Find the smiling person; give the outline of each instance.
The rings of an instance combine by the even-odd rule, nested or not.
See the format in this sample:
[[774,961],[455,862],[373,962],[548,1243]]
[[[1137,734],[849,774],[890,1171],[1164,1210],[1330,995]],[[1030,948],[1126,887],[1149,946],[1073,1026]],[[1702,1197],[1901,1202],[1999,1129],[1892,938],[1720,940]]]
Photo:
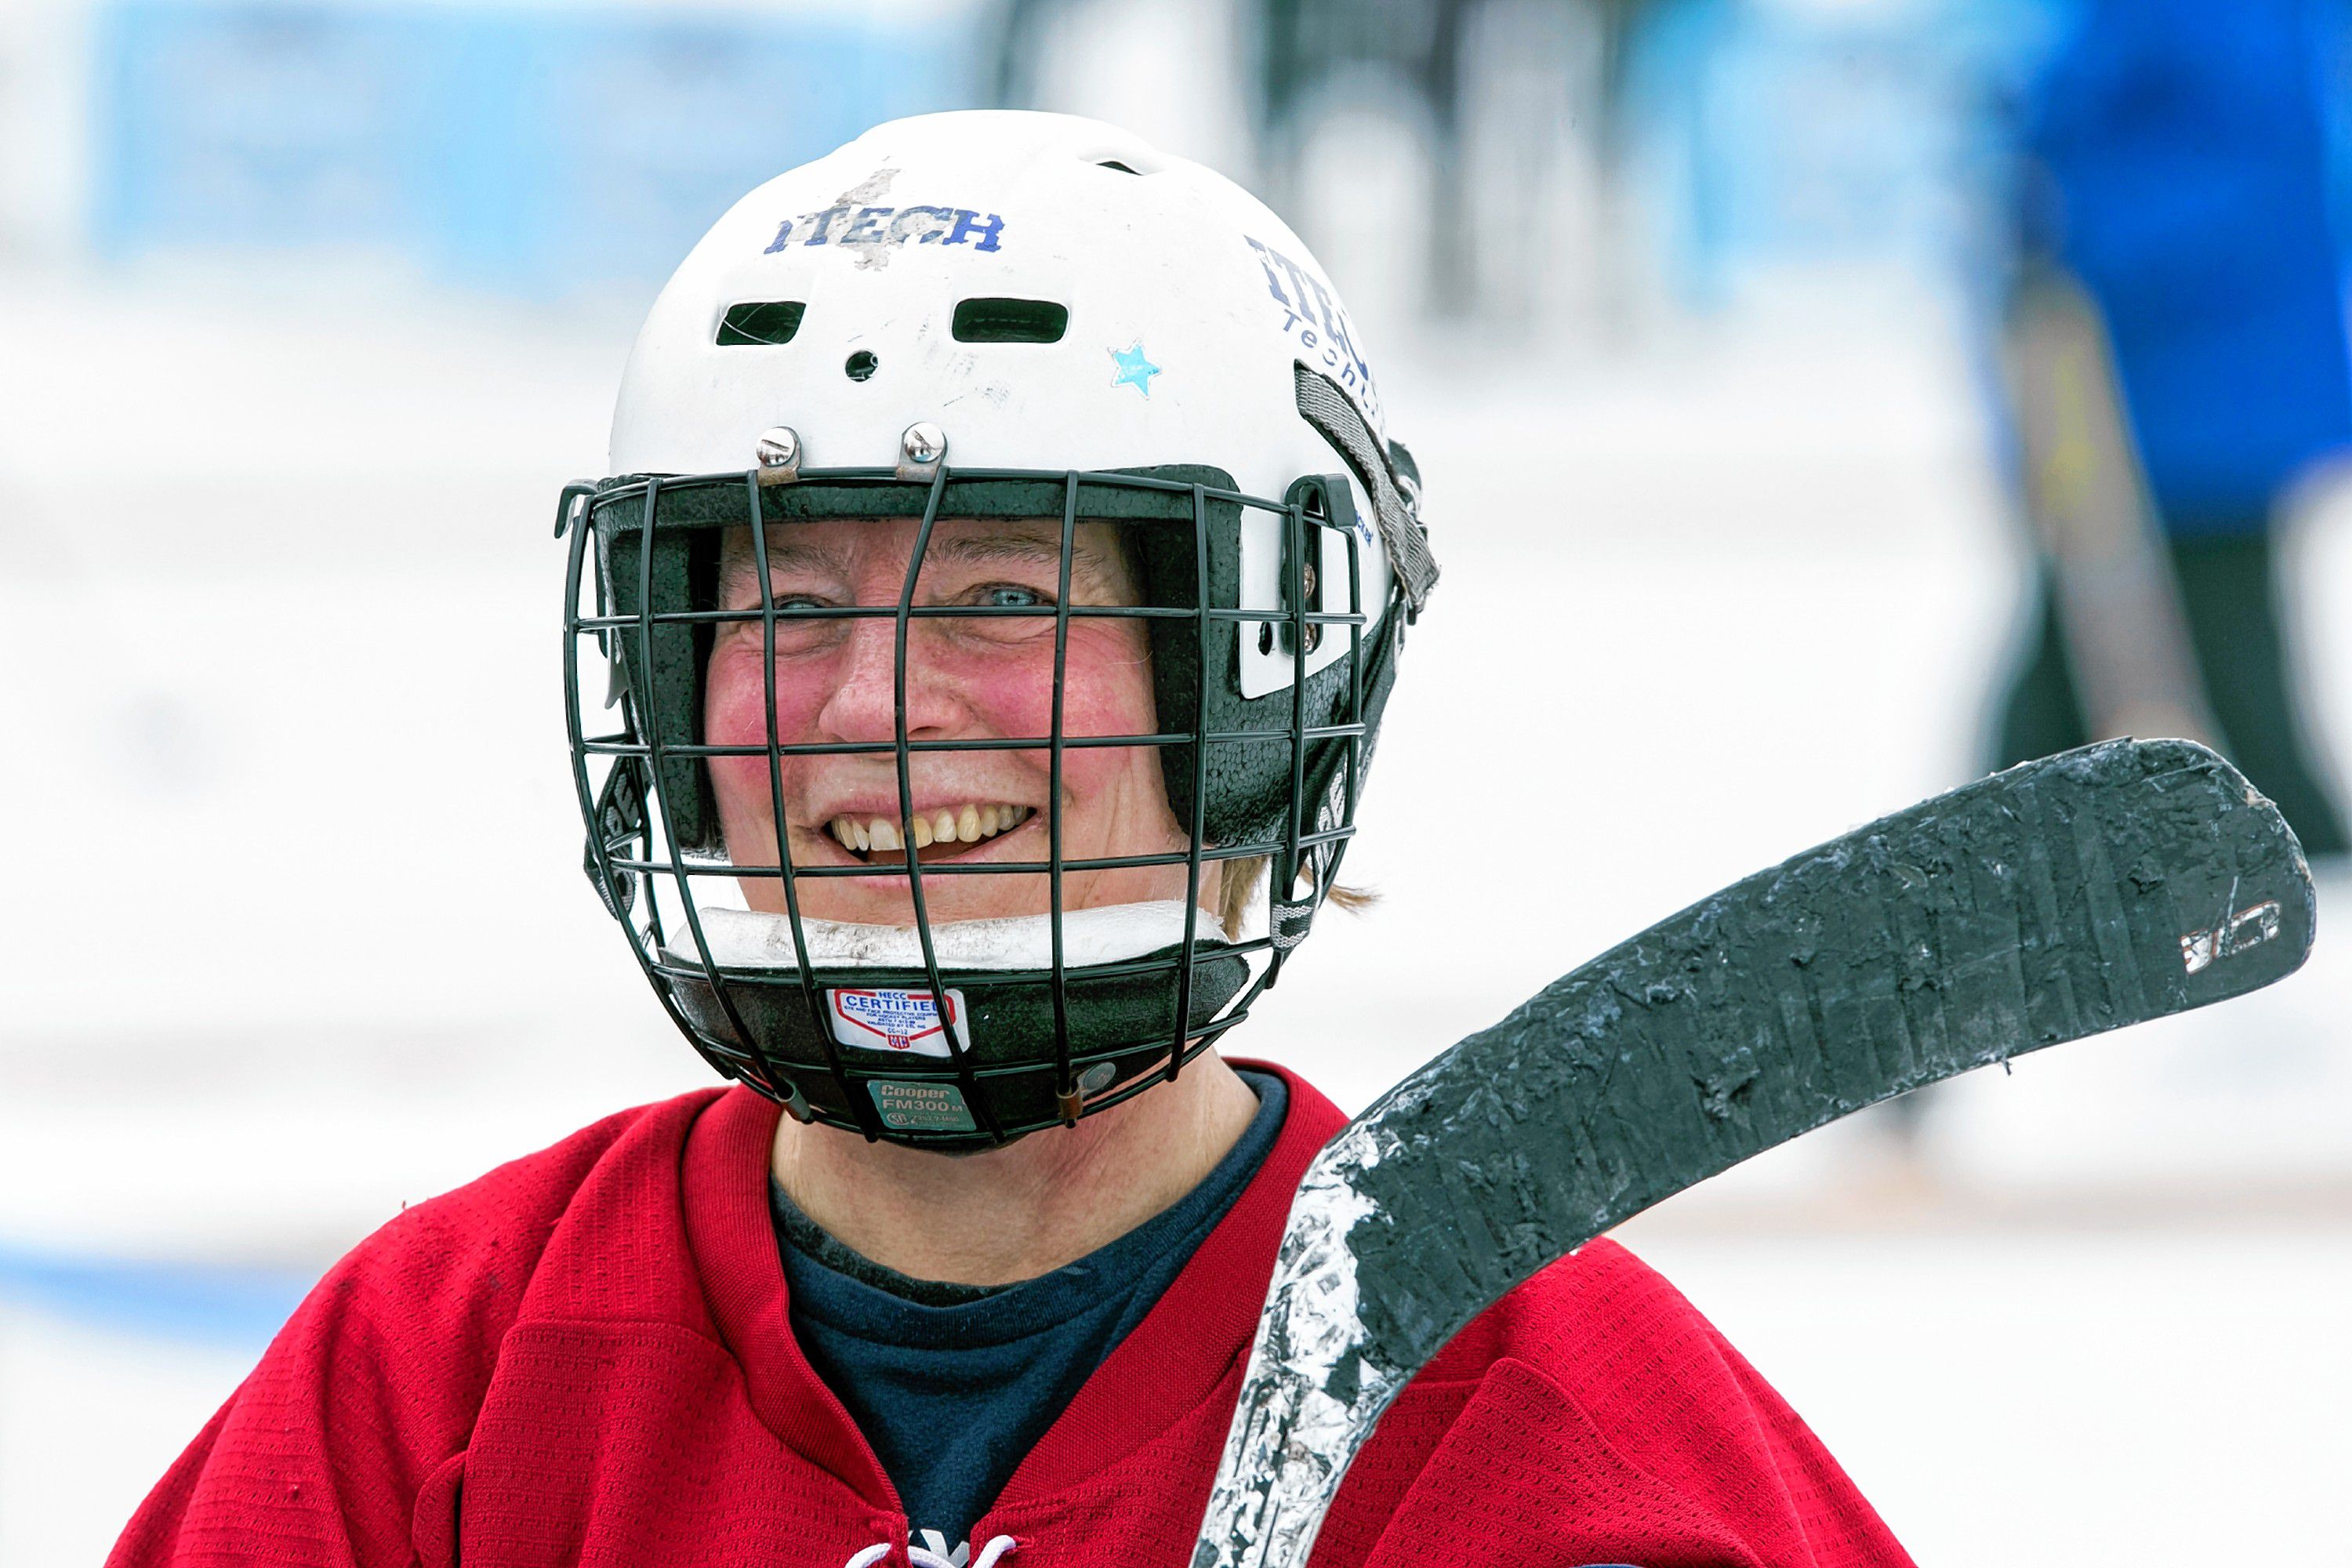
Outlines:
[[[1399,653],[1435,581],[1412,458],[1391,439],[1362,344],[1326,278],[1281,220],[1227,181],[1105,125],[1051,115],[968,112],[894,122],[751,194],[697,246],[656,303],[623,379],[608,479],[569,488],[568,710],[591,878],[670,1017],[732,1086],[621,1113],[394,1219],[333,1268],[131,1522],[115,1563],[799,1565],[974,1568],[1189,1563],[1292,1191],[1342,1114],[1287,1069],[1223,1050],[1330,900]],[[1405,1389],[1351,1470],[1317,1542],[1317,1563],[1853,1564],[1906,1560],[1803,1423],[1673,1289],[1615,1245],[1598,1240],[1496,1302]],[[610,688],[619,710],[602,732],[583,695]]]
[[[783,620],[771,637],[761,619],[760,561],[744,527],[723,536],[717,605],[751,617],[721,625],[706,663],[705,737],[762,753],[714,759],[709,771],[730,863],[774,863],[777,817],[764,741],[770,707],[762,664],[776,660],[775,723],[787,743],[877,742],[889,751],[784,758],[779,768],[791,859],[797,866],[877,866],[877,875],[809,882],[802,896],[811,914],[907,927],[915,918],[902,855],[908,835],[924,864],[1001,864],[1044,859],[1045,827],[1058,816],[1066,858],[1164,855],[1162,864],[1066,873],[1066,900],[1087,909],[1181,897],[1188,834],[1170,807],[1156,748],[1066,749],[1059,813],[1051,810],[1051,749],[913,753],[914,810],[902,813],[895,756],[896,617]],[[1044,609],[1045,615],[910,619],[906,719],[912,740],[1046,735],[1053,726],[1060,520],[940,520],[927,545],[918,602],[928,608]],[[896,605],[920,525],[918,519],[773,526],[764,540],[771,600],[781,612]],[[1151,732],[1154,714],[1150,652],[1139,619],[1074,618],[1064,635],[1066,734],[1081,739]],[[1009,874],[942,878],[926,884],[928,913],[942,921],[1045,913],[1050,907],[1049,876]],[[1137,575],[1110,524],[1086,521],[1074,529],[1068,596],[1087,608],[1138,604]],[[747,879],[742,889],[751,908],[788,914],[780,879]]]

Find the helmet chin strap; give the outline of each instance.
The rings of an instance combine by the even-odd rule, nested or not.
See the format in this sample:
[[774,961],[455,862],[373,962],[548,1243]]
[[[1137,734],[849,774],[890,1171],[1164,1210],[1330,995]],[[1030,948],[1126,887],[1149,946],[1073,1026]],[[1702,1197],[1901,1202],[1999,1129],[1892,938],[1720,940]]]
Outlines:
[[[1122,962],[1182,943],[1187,906],[1181,899],[1063,911],[1064,963],[1070,966]],[[961,970],[1038,970],[1053,963],[1053,915],[1042,914],[930,923],[931,946],[940,967]],[[809,968],[920,968],[924,961],[920,941],[913,926],[839,921],[803,917]],[[709,961],[722,967],[797,969],[804,957],[794,943],[791,920],[783,915],[723,907],[700,910],[700,925]],[[700,963],[689,929],[681,923],[666,955],[683,963]],[[1196,946],[1205,949],[1230,945],[1205,910],[1196,927]]]

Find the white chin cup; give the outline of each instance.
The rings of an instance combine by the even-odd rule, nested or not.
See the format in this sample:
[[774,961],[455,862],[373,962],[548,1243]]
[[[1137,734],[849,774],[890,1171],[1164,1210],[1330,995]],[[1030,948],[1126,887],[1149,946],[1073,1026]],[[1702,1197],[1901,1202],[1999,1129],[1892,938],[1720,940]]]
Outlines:
[[[1062,920],[1066,967],[1122,962],[1180,944],[1184,941],[1187,905],[1180,900],[1065,910]],[[941,970],[1043,970],[1053,965],[1052,915],[1035,915],[931,923],[932,953]],[[803,965],[788,916],[720,906],[698,911],[708,961],[722,968],[792,970]],[[800,923],[807,942],[807,967],[814,968],[920,968],[926,961],[916,926],[836,921],[804,917]],[[1202,909],[1195,924],[1194,942],[1202,948],[1228,945],[1214,915]],[[684,941],[663,955],[671,962],[698,963],[690,929],[681,924],[672,933]]]

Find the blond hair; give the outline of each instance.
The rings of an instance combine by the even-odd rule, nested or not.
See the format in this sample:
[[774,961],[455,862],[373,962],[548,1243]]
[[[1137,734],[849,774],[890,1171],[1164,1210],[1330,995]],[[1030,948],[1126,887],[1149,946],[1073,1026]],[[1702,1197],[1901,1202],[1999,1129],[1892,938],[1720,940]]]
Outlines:
[[[1224,860],[1220,863],[1220,879],[1214,909],[1216,919],[1229,941],[1241,939],[1250,905],[1271,863],[1270,857],[1259,856]],[[1351,913],[1360,913],[1378,900],[1377,892],[1343,884],[1332,887],[1327,900]]]

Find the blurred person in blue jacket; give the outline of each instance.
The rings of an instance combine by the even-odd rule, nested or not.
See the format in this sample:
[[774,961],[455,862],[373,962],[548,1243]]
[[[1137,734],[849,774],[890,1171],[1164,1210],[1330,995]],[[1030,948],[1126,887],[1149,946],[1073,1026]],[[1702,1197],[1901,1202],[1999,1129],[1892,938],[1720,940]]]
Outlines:
[[1995,764],[2005,765],[2120,732],[2204,732],[2278,804],[2313,856],[2346,853],[2345,816],[2304,724],[2275,544],[2283,501],[2298,479],[2352,442],[2352,353],[2347,353],[2342,258],[2330,221],[2328,118],[2342,38],[2335,5],[2308,0],[2087,0],[2022,104],[2021,257],[2004,354],[2021,487],[2042,547],[2034,630],[1997,717]]

